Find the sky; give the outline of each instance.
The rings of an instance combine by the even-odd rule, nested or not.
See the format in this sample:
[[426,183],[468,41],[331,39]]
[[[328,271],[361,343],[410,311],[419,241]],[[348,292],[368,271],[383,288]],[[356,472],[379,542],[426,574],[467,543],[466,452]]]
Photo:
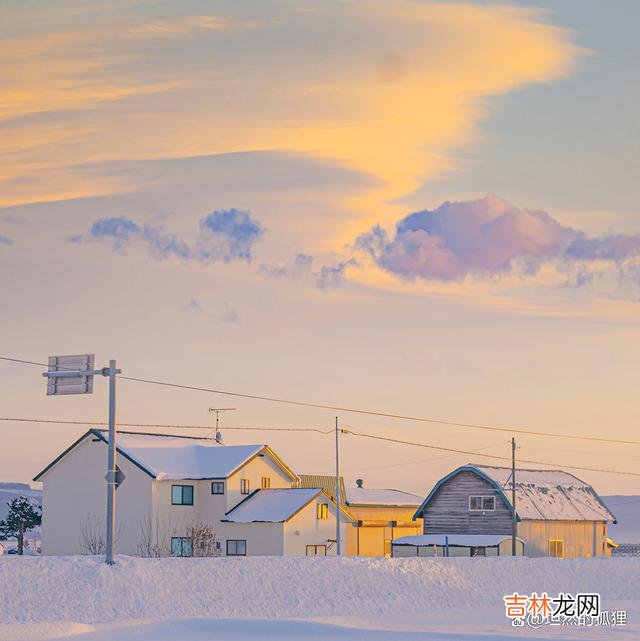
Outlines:
[[[2,355],[42,362],[50,355],[95,353],[99,367],[114,358],[127,376],[311,402],[500,427],[639,440],[636,413],[640,287],[639,146],[637,67],[640,45],[633,31],[640,9],[633,0],[619,0],[615,10],[598,1],[531,2],[197,1],[4,1],[0,3],[0,275]],[[225,443],[268,442],[292,468],[305,474],[333,472],[333,437],[314,433],[234,431],[223,427],[333,427],[336,412],[122,381],[118,384],[118,422],[211,425],[210,407],[235,407],[221,417]],[[342,467],[348,483],[362,477],[367,487],[394,487],[423,495],[443,474],[464,463],[497,461],[479,455],[510,456],[509,433],[338,412],[341,426],[356,431],[478,453],[458,454],[342,435]],[[96,380],[93,395],[47,398],[41,368],[1,361],[2,417],[106,421],[106,381]],[[0,421],[0,480],[27,481],[84,431],[84,426]],[[517,457],[553,464],[634,471],[638,446],[518,435]],[[640,493],[640,477],[585,471],[575,473],[604,494]]]

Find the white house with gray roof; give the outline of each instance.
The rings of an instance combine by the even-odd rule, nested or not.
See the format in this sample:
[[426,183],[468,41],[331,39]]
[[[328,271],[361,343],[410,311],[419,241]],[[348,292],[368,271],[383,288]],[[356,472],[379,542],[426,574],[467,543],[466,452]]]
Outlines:
[[[222,445],[212,439],[120,432],[117,441],[116,462],[125,479],[116,491],[116,553],[149,556],[189,556],[203,553],[198,546],[206,546],[206,553],[231,556],[266,555],[335,554],[336,505],[321,489],[291,489],[299,477],[266,445]],[[103,547],[106,504],[105,476],[108,433],[92,428],[71,445],[33,479],[43,482],[42,552],[49,555],[100,553]],[[345,511],[342,520],[345,540],[350,517]],[[213,541],[200,535],[203,531],[213,533]]]
[[[573,475],[560,470],[516,469],[515,484],[517,535],[524,545],[524,555],[532,557],[549,556],[570,558],[575,557],[608,556],[610,552],[607,536],[607,523],[615,522],[615,518],[591,486]],[[412,541],[394,540],[394,548],[405,544],[433,546],[436,537],[440,546],[448,537],[459,545],[465,536],[468,540],[467,549],[470,556],[488,554],[486,546],[474,545],[474,537],[483,536],[494,537],[496,550],[498,554],[511,553],[510,545],[503,544],[505,537],[512,535],[512,477],[510,468],[468,464],[456,469],[438,481],[416,512],[413,518],[423,518],[424,526],[422,541],[417,537]],[[403,555],[411,555],[403,549]]]

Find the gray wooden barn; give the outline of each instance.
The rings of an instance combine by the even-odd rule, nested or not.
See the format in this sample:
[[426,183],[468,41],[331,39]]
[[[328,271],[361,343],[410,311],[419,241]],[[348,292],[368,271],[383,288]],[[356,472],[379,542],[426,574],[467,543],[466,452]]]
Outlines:
[[[616,520],[592,487],[571,474],[558,470],[516,469],[516,506],[517,536],[525,542],[524,554],[531,557],[551,556],[564,558],[602,556],[610,556],[610,551],[607,536],[607,524]],[[424,518],[424,535],[512,535],[511,468],[469,464],[456,469],[437,482],[413,517]]]

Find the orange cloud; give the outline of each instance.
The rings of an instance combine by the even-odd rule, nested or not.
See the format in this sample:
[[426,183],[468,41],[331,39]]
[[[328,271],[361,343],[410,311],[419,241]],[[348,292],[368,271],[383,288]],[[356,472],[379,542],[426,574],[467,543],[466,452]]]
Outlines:
[[[566,74],[579,52],[566,31],[543,22],[539,13],[528,9],[487,5],[395,2],[384,3],[325,3],[311,13],[281,4],[270,22],[245,20],[229,39],[227,29],[234,24],[233,5],[219,5],[215,16],[183,16],[124,20],[108,25],[5,40],[3,82],[7,90],[0,108],[0,119],[14,119],[13,131],[31,141],[35,126],[27,119],[15,119],[33,112],[56,115],[55,124],[39,124],[38,137],[54,142],[61,126],[69,133],[69,123],[90,135],[67,136],[61,149],[34,150],[30,142],[0,165],[0,183],[6,204],[64,197],[76,189],[63,182],[74,179],[72,165],[123,158],[164,158],[263,149],[274,149],[311,154],[374,175],[383,187],[356,194],[347,203],[349,215],[317,242],[331,247],[351,238],[369,222],[393,220],[400,212],[384,203],[415,188],[422,181],[456,165],[454,151],[478,141],[478,126],[488,109],[487,99],[529,83],[550,81]],[[69,177],[55,188],[38,189],[38,184],[6,190],[34,161],[35,153],[42,172]],[[96,193],[103,193],[104,180],[96,183]],[[186,42],[198,34],[197,48]],[[173,40],[183,45],[167,50]],[[82,191],[92,191],[86,181]]]

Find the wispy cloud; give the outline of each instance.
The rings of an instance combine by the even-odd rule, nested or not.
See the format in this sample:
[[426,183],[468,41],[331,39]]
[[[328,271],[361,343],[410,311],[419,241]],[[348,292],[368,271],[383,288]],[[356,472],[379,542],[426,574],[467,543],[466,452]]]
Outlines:
[[262,225],[247,212],[234,209],[215,211],[201,220],[198,231],[193,242],[189,242],[150,223],[141,224],[128,217],[107,217],[96,220],[91,226],[87,234],[72,236],[69,240],[75,243],[81,243],[91,241],[100,241],[108,243],[114,251],[122,252],[127,247],[135,245],[145,247],[152,257],[159,259],[177,258],[183,261],[194,261],[204,263],[243,261],[249,262],[252,257],[252,249],[255,242],[261,238],[264,232]]
[[358,267],[358,260],[352,257],[346,258],[335,258],[328,264],[323,264],[315,267],[316,257],[309,254],[299,253],[288,263],[280,263],[276,265],[260,265],[260,271],[268,276],[275,278],[282,278],[303,279],[314,283],[318,289],[329,289],[339,286],[345,281],[348,267]]
[[543,210],[521,209],[496,196],[489,195],[481,199],[465,202],[446,202],[435,209],[412,213],[397,223],[394,236],[390,237],[379,225],[357,238],[354,247],[372,256],[379,267],[406,280],[460,281],[469,276],[493,276],[506,274],[516,271],[522,275],[533,275],[547,262],[583,263],[572,275],[576,284],[583,286],[591,282],[592,276],[584,265],[597,261],[605,261],[619,265],[640,256],[640,235],[615,235],[591,237],[581,231],[563,225]]
[[221,319],[224,323],[231,324],[236,324],[240,322],[240,318],[236,310],[232,308],[228,311],[222,314]]
[[264,229],[258,221],[252,218],[249,212],[233,209],[226,210],[216,210],[204,218],[200,223],[201,234],[198,243],[198,254],[201,260],[206,261],[222,260],[226,262],[237,260],[251,261],[252,255],[252,246],[264,235]]
[[230,21],[221,16],[213,15],[184,15],[169,19],[151,20],[140,25],[130,27],[126,33],[134,37],[153,38],[180,38],[196,36],[201,34],[205,35],[210,32],[224,31],[230,27]]
[[9,246],[13,245],[13,243],[12,239],[6,236],[2,235],[0,235],[0,244],[7,246]]

